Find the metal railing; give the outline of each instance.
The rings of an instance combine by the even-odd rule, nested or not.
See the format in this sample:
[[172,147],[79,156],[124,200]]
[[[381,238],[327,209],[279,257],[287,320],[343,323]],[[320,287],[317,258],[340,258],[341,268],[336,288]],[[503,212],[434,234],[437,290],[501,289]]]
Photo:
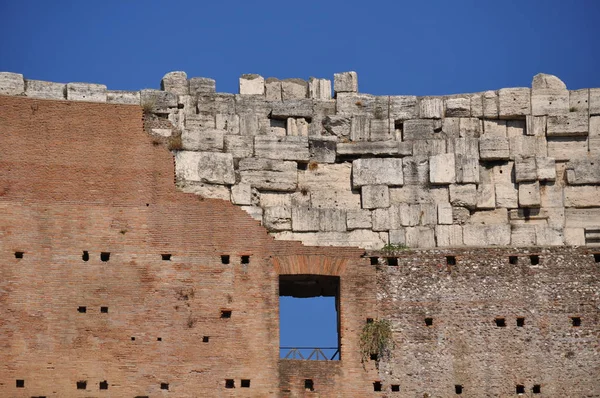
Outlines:
[[280,347],[280,358],[292,360],[322,360],[326,361],[331,360],[340,360],[339,347]]

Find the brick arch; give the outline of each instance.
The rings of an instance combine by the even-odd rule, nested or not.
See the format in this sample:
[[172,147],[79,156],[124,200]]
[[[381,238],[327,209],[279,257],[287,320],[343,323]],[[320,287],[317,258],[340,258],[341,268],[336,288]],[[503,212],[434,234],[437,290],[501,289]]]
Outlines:
[[290,256],[277,256],[272,258],[275,271],[280,275],[291,274],[306,274],[321,275],[340,276],[345,274],[348,260],[347,258],[335,257],[320,255],[292,255]]

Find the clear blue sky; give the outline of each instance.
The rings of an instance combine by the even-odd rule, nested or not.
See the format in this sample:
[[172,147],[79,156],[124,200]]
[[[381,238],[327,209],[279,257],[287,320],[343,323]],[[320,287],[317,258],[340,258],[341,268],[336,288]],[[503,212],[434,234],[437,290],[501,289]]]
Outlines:
[[[238,76],[245,73],[257,73],[267,77],[332,77],[335,72],[354,70],[359,74],[359,90],[364,93],[431,95],[473,92],[506,87],[530,86],[532,77],[539,71],[557,75],[572,89],[600,86],[600,0],[522,0],[500,1],[473,0],[389,1],[320,0],[288,1],[192,1],[114,0],[94,1],[0,0],[0,70],[22,73],[26,78],[62,82],[90,82],[106,84],[111,89],[138,90],[144,88],[158,88],[162,76],[169,71],[185,70],[189,77],[199,76],[217,79],[217,91],[237,93]],[[302,310],[291,300],[281,305],[295,315],[309,314],[309,320],[286,324],[282,344],[327,346],[336,341],[335,334],[318,332],[316,338],[303,328],[324,324],[336,314],[327,300]],[[328,330],[335,332],[335,325]]]

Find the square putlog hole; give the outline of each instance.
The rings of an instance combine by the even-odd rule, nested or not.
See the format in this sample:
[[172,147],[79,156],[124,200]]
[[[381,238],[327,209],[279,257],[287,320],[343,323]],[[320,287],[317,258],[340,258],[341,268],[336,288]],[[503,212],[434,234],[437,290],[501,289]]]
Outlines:
[[456,265],[456,257],[454,256],[446,256],[446,259],[447,265]]
[[25,381],[21,379],[17,379],[16,382],[16,387],[19,388],[24,388],[25,386]]
[[428,326],[432,326],[433,322],[433,318],[429,317],[426,317],[425,320],[425,325]]
[[221,260],[222,264],[229,264],[230,262],[230,256],[228,255],[221,255]]
[[20,251],[16,251],[15,253],[14,251],[15,258],[18,259],[22,259],[24,255],[24,252]]
[[370,257],[370,264],[373,265],[378,265],[378,257]]
[[161,383],[160,385],[160,389],[163,390],[169,390],[169,384],[167,383]]
[[387,257],[387,262],[388,266],[398,266],[398,258],[392,257],[388,258]]
[[100,257],[101,261],[104,262],[108,262],[110,258],[110,252],[101,252]]
[[571,317],[572,325],[574,327],[580,327],[581,325],[581,318],[579,317]]
[[518,264],[518,257],[516,256],[509,256],[509,262],[511,265],[515,265]]
[[248,379],[242,379],[240,384],[242,388],[249,388],[250,386],[250,380]]
[[461,385],[455,385],[455,394],[460,395],[462,394],[463,390],[463,386]]
[[219,316],[223,319],[227,319],[231,318],[232,312],[231,310],[221,310],[221,315]]
[[506,327],[506,325],[505,318],[496,318],[494,321],[497,327]]
[[539,263],[539,256],[537,255],[530,255],[530,261],[531,265],[538,265]]
[[100,308],[100,312],[103,313],[108,313],[108,308],[107,306],[103,306]]
[[89,255],[88,251],[83,251],[82,256],[82,261],[86,262],[89,261]]
[[105,380],[99,383],[99,389],[102,390],[107,390],[108,388],[108,382]]
[[209,336],[203,336],[202,341],[204,343],[208,343],[209,341]]
[[540,394],[541,392],[541,385],[534,385],[532,389],[532,393],[535,394]]
[[168,254],[161,254],[161,259],[164,261],[171,261],[171,256],[173,255],[166,253]]
[[86,313],[87,310],[85,306],[79,306],[77,309],[78,312],[81,313]]
[[594,260],[596,263],[600,263],[600,253],[595,253],[593,254]]
[[391,385],[391,391],[394,392],[399,392],[400,390],[400,386],[398,385]]
[[76,384],[76,388],[80,390],[85,390],[87,387],[87,381],[77,381]]
[[242,256],[241,257],[241,264],[249,264],[250,262],[250,256],[246,255]]
[[304,386],[305,390],[312,391],[314,391],[314,384],[312,379],[305,379],[304,384]]
[[373,390],[376,392],[382,391],[382,386],[381,382],[377,381],[373,383]]
[[226,379],[225,382],[225,388],[226,388],[230,389],[235,388],[235,384],[233,379]]
[[525,393],[525,389],[524,385],[516,385],[516,394],[523,394]]
[[524,327],[525,323],[525,318],[523,317],[517,317],[516,321],[517,327]]

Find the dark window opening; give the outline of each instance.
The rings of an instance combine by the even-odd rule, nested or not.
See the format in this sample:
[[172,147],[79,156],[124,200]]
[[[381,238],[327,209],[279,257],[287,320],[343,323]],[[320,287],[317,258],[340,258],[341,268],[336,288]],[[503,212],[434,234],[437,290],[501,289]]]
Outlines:
[[382,386],[381,382],[377,381],[373,383],[373,390],[377,392],[380,391],[382,391]]
[[169,384],[167,383],[161,383],[160,385],[160,389],[165,390],[169,390]]
[[204,343],[208,343],[209,341],[209,336],[203,336],[202,341]]
[[523,317],[518,317],[516,320],[517,324],[517,327],[524,327],[525,322],[525,318]]
[[284,359],[327,360],[340,360],[340,282],[340,277],[336,276],[305,274],[296,274],[292,275],[279,275],[279,303],[280,339],[280,358]]
[[233,379],[226,379],[225,382],[225,388],[230,388],[228,389],[235,388],[235,384]]
[[455,385],[455,393],[458,395],[462,394],[463,390],[463,386],[461,385]]
[[577,327],[581,326],[581,318],[579,317],[571,317],[573,327]]
[[366,323],[369,324],[374,322],[374,319],[372,318],[366,318]]
[[387,262],[389,266],[398,266],[398,258],[392,257],[388,258],[387,257]]
[[76,384],[77,389],[81,389],[85,390],[87,386],[87,381],[77,381]]
[[447,265],[456,265],[456,260],[455,256],[446,256],[446,259]]
[[103,305],[100,309],[101,313],[108,313],[108,307],[104,306]]
[[373,353],[371,354],[370,355],[370,360],[377,361],[378,361],[378,354],[374,353]]
[[83,261],[85,262],[89,261],[89,255],[88,251],[83,251],[82,258]]
[[314,391],[314,384],[312,379],[305,379],[304,384],[304,386],[305,390]]
[[157,341],[162,341],[162,337],[157,337]]
[[244,388],[249,388],[250,386],[250,380],[248,379],[242,379],[241,382],[241,387]]
[[516,256],[509,256],[509,263],[513,265],[516,265],[518,262],[518,257]]
[[400,386],[398,385],[391,385],[391,391],[394,392],[399,392],[400,390]]
[[86,307],[84,306],[79,306],[77,309],[78,312],[81,313],[86,313]]
[[102,390],[107,390],[108,388],[108,384],[106,380],[99,383],[99,389]]
[[161,257],[163,261],[170,261],[171,259],[171,254],[161,254]]
[[224,319],[228,319],[231,318],[232,312],[231,310],[221,310],[221,314],[220,317]]
[[537,255],[531,255],[530,258],[531,265],[538,265],[539,263],[539,256]]
[[22,259],[24,254],[24,252],[18,251],[14,253],[15,257],[15,258],[20,259]]
[[524,394],[525,392],[525,387],[522,385],[516,385],[516,394]]
[[594,259],[596,263],[600,263],[600,253],[594,253]]
[[541,392],[541,385],[534,385],[532,389],[532,392],[535,394],[540,394]]
[[241,257],[241,264],[249,264],[250,262],[250,256],[246,255],[242,256]]
[[505,318],[496,318],[494,321],[497,327],[506,327],[506,325]]
[[433,318],[429,317],[425,318],[425,325],[428,326],[432,326],[433,322]]
[[378,257],[370,257],[370,264],[373,265],[378,265]]
[[100,258],[102,262],[105,262],[109,261],[110,257],[110,252],[101,252]]
[[230,262],[230,256],[228,255],[221,255],[221,260],[222,264],[229,264]]
[[16,381],[16,387],[19,388],[24,388],[25,384],[24,380],[18,379]]

